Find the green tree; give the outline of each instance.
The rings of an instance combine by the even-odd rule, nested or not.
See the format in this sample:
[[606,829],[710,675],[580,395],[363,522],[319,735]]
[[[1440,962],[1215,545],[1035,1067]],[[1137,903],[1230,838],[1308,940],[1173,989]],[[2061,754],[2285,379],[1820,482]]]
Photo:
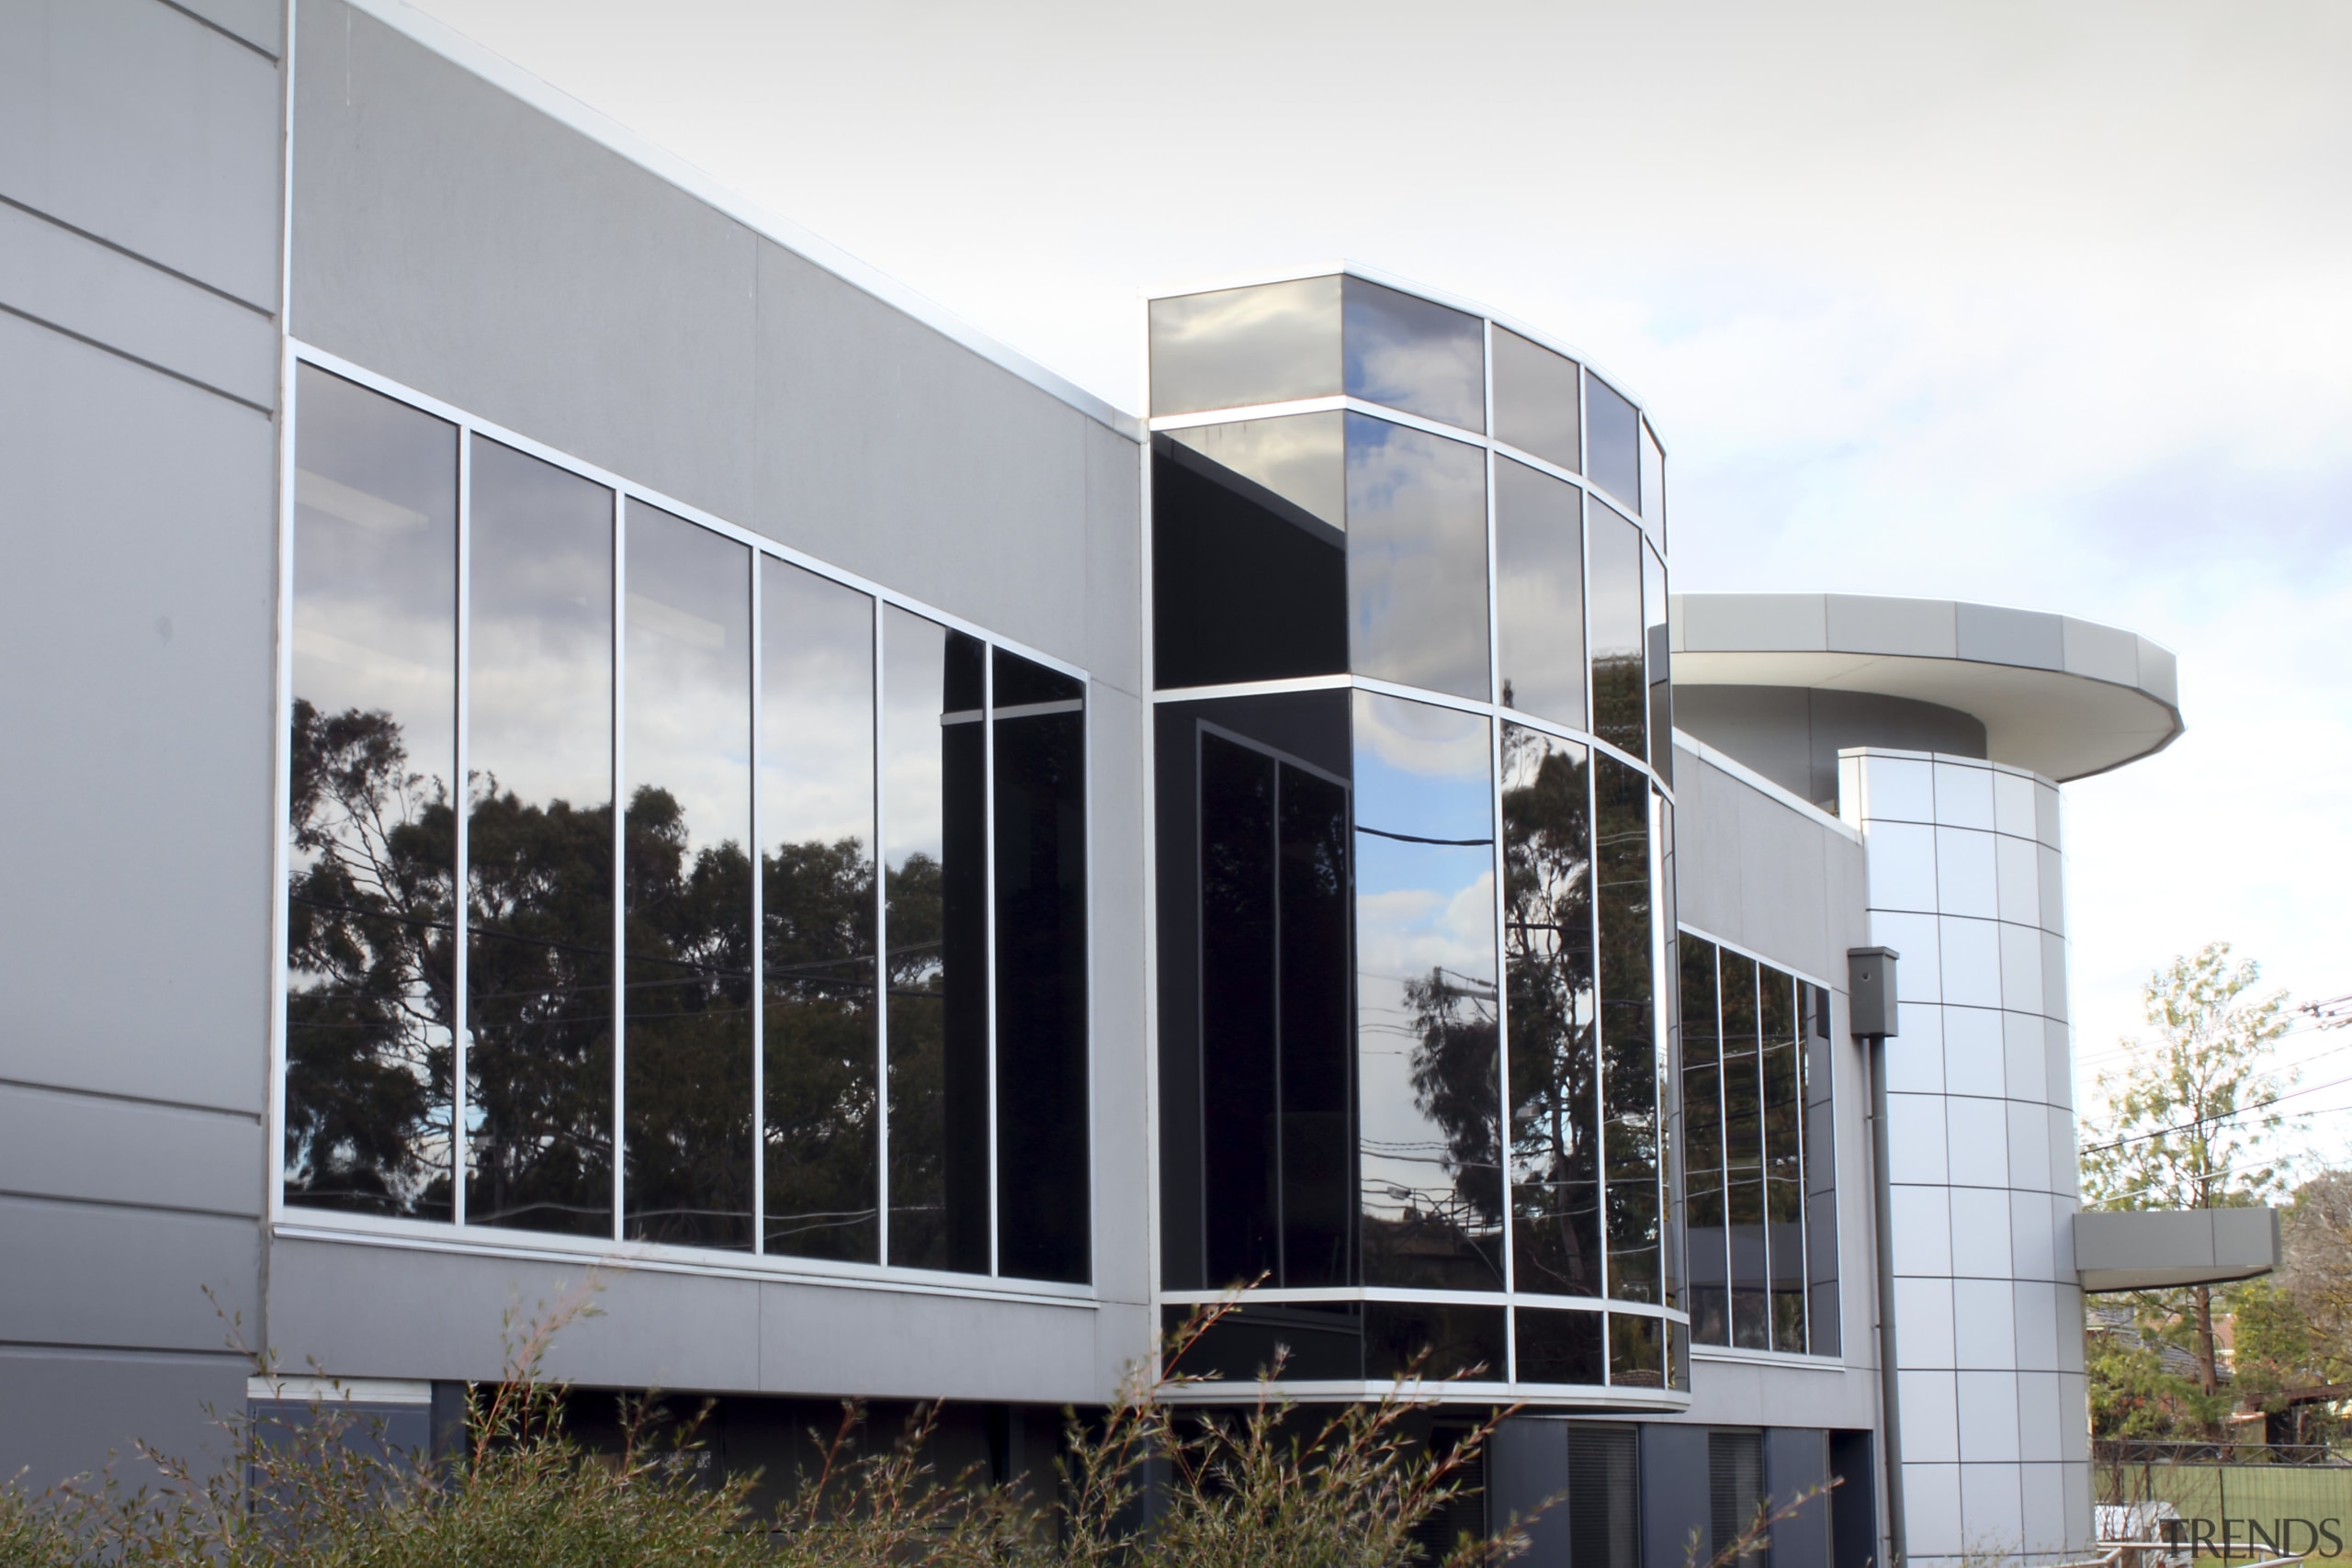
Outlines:
[[[2098,1080],[2104,1109],[2089,1119],[2082,1160],[2086,1201],[2109,1209],[2203,1209],[2253,1205],[2281,1194],[2285,1163],[2278,1145],[2283,1117],[2274,1105],[2293,1076],[2274,1066],[2273,1044],[2290,1024],[2286,993],[2253,996],[2260,967],[2251,960],[2232,963],[2229,943],[2214,942],[2153,973],[2142,991],[2151,1037],[2124,1041],[2129,1056],[2121,1070],[2102,1073]],[[2189,1337],[2201,1394],[2212,1396],[2220,1385],[2212,1286],[2194,1286],[2186,1292],[2142,1292],[2137,1306],[2162,1338]]]

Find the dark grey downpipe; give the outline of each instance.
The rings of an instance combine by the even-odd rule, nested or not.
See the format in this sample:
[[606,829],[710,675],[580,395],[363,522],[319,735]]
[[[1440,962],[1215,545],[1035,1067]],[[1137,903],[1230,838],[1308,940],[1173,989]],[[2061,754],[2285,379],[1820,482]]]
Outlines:
[[1891,1210],[1891,1160],[1884,1054],[1886,1039],[1897,1034],[1896,951],[1883,946],[1849,949],[1849,1000],[1851,1034],[1864,1043],[1869,1064],[1872,1147],[1878,1343],[1882,1407],[1882,1428],[1890,1568],[1907,1562],[1902,1469],[1895,1322],[1894,1315],[1893,1231]]

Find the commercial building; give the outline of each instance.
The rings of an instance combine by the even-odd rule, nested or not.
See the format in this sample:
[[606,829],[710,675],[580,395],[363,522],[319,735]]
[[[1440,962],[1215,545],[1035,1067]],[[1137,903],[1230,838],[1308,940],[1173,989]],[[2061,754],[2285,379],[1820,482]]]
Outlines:
[[[1301,1399],[1368,1398],[1418,1368],[1434,1428],[1514,1402],[1479,1504],[1492,1521],[1562,1489],[1537,1561],[1667,1565],[1773,1495],[1839,1483],[1774,1536],[1779,1568],[2005,1546],[2055,1559],[2089,1531],[2058,784],[2145,756],[2179,733],[2171,655],[2136,635],[2052,615],[1917,600],[1672,594],[1666,443],[1634,390],[1543,332],[1352,267],[1152,300],[1149,412],[1114,411],[390,0],[32,0],[0,13],[0,1468],[45,1483],[142,1439],[201,1450],[206,1410],[313,1392],[255,1382],[234,1341],[333,1378],[421,1443],[469,1382],[498,1375],[510,1325],[596,1291],[548,1361],[581,1388],[709,1394],[718,1461],[777,1466],[813,1411],[840,1398],[949,1401],[944,1441],[1007,1477],[1049,1467],[1061,1406],[1100,1404],[1170,1321],[1261,1280],[1199,1357],[1245,1379],[1273,1357]],[[1873,1176],[1870,1048],[1855,1039],[1849,953],[1899,950],[1900,1036],[1885,1046],[1890,1185]]]

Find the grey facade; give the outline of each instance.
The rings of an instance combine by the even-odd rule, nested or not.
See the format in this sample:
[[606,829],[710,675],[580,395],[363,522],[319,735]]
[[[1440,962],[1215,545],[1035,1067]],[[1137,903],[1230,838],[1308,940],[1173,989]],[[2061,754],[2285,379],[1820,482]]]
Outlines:
[[[1872,942],[1936,952],[1935,923],[1981,919],[1994,933],[1989,1000],[1961,963],[1912,957],[1905,968],[1896,1125],[1987,1107],[2008,1152],[1978,1181],[1906,1131],[1897,1205],[1941,1205],[1949,1241],[1932,1255],[1906,1240],[1894,1259],[1912,1551],[1939,1556],[1996,1539],[2037,1555],[2078,1548],[2086,1531],[2056,784],[2169,740],[2171,658],[2144,638],[2058,617],[1908,601],[1668,599],[1664,449],[1645,410],[1555,344],[1363,274],[1272,283],[1329,293],[1330,381],[1184,380],[1156,357],[1146,417],[1100,404],[438,28],[379,0],[29,0],[0,11],[0,1473],[70,1474],[133,1439],[199,1452],[205,1411],[265,1396],[247,1353],[327,1370],[359,1397],[416,1423],[455,1386],[497,1377],[503,1323],[594,1291],[548,1370],[583,1388],[706,1393],[721,1400],[729,1462],[766,1462],[790,1440],[797,1400],[946,1398],[954,1439],[1041,1466],[1051,1411],[1108,1399],[1168,1315],[1216,1294],[1269,1247],[1268,1343],[1344,1324],[1340,1371],[1297,1375],[1305,1398],[1361,1397],[1389,1374],[1379,1356],[1449,1336],[1466,1380],[1433,1392],[1465,1405],[1525,1402],[1491,1460],[1489,1517],[1566,1488],[1538,1561],[1679,1562],[1691,1528],[1719,1532],[1724,1509],[1837,1481],[1838,1491],[1782,1525],[1781,1566],[1862,1563],[1884,1550],[1869,1065],[1846,1016],[1847,952]],[[887,681],[892,627],[920,625],[991,660],[967,713],[997,771],[1042,713],[1082,714],[1080,776],[1057,798],[1081,841],[1068,850],[1083,939],[1060,949],[1068,997],[1083,997],[1064,1147],[1079,1234],[1042,1267],[1017,1246],[1020,1070],[1010,773],[976,784],[987,1105],[968,1134],[982,1201],[961,1259],[894,1250],[887,1236],[928,1224],[876,1153],[882,1190],[856,1201],[878,1239],[823,1256],[771,1224],[786,1150],[759,1101],[740,1209],[668,1233],[633,1213],[640,1150],[616,1128],[597,1181],[613,1195],[570,1229],[505,1222],[475,1169],[493,1142],[485,958],[458,931],[454,977],[413,982],[441,1010],[414,1034],[440,1107],[366,1202],[320,1197],[326,1134],[307,1133],[288,886],[321,851],[288,846],[296,688],[315,630],[297,560],[319,514],[370,538],[428,522],[313,470],[323,377],[445,434],[452,497],[482,463],[525,459],[605,498],[616,564],[642,517],[730,549],[757,617],[779,615],[775,573],[815,573],[876,616],[868,683]],[[1274,790],[1381,789],[1379,726],[1453,725],[1473,828],[1330,818],[1360,886],[1338,929],[1371,942],[1371,870],[1458,851],[1468,947],[1397,916],[1415,970],[1377,978],[1465,1051],[1484,1107],[1440,1156],[1379,1142],[1370,1060],[1350,1024],[1336,1109],[1303,1110],[1321,1068],[1269,1092],[1278,1221],[1220,1230],[1219,1134],[1256,1105],[1183,1085],[1232,1060],[1214,938],[1181,936],[1209,897],[1181,744]],[[1327,581],[1354,655],[1276,646],[1228,671],[1216,639],[1173,640],[1173,495],[1216,484],[1350,564]],[[1380,520],[1349,479],[1381,451],[1457,466],[1478,496],[1450,615],[1476,634],[1441,659],[1378,594],[1437,594],[1430,570],[1375,577]],[[1551,762],[1586,781],[1570,813],[1611,809],[1624,874],[1611,883],[1609,830],[1565,876],[1586,946],[1537,954],[1507,890]],[[494,657],[478,489],[451,502],[458,758]],[[1607,1085],[1562,1068],[1545,1103],[1589,1120],[1538,1154],[1526,1036],[1547,964],[1570,1022],[1618,1051]],[[955,982],[900,976],[867,926],[870,1120],[915,1149],[925,1111],[899,1107],[891,1010],[943,1001]],[[1477,357],[1438,382],[1340,377],[1346,333],[1444,316]],[[1983,781],[2017,821],[1905,815],[1897,773]],[[1514,568],[1510,496],[1544,487],[1585,547]],[[1258,440],[1269,418],[1325,419],[1333,467],[1301,480]],[[903,864],[866,817],[864,908],[888,927]],[[764,934],[743,1041],[768,1041],[787,952]],[[1954,1303],[1995,1296],[2013,1331],[1998,1348],[1962,1343]],[[1338,1262],[1304,1263],[1302,1214],[1340,1191]],[[605,985],[651,985],[625,968],[650,941],[618,900]],[[621,1013],[582,1059],[632,1093]],[[774,825],[765,739],[749,738],[752,828]],[[1745,987],[1690,1014],[1690,954]],[[664,614],[609,583],[608,637]],[[1023,697],[1022,671],[1074,683],[1052,702]],[[1338,1179],[1306,1168],[1314,1138],[1336,1137]],[[872,742],[871,799],[886,799],[888,735]],[[1714,1065],[1768,1086],[1746,1111]],[[1532,388],[1568,366],[1565,416]],[[1339,1017],[1372,1008],[1360,959]],[[634,865],[628,807],[605,840]]]

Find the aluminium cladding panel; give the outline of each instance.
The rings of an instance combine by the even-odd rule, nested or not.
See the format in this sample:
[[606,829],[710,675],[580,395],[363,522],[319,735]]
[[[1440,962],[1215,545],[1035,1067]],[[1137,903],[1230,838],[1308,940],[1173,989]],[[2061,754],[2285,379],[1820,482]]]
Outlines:
[[1866,941],[1863,851],[1851,836],[1819,817],[1795,807],[1686,750],[1677,761],[1678,912],[1681,922],[1834,984],[1845,975],[1847,950]]
[[274,431],[267,415],[14,317],[0,315],[0,479],[23,526],[0,528],[0,724],[12,761],[0,773],[0,815],[28,829],[0,836],[0,1079],[260,1116],[267,1080],[275,525]]
[[481,1380],[498,1377],[507,1350],[503,1331],[556,1326],[546,1365],[551,1375],[581,1385],[695,1392],[1100,1404],[1111,1395],[1125,1360],[1149,1348],[1149,1318],[1146,1308],[995,1299],[630,1269],[617,1262],[561,1264],[281,1236],[271,1251],[272,1342],[289,1365],[314,1361],[335,1376]]
[[1139,680],[1138,447],[1064,402],[373,17],[334,0],[300,0],[295,86],[292,326],[295,336],[565,452],[1135,689]]
[[239,25],[226,32],[159,0],[17,0],[0,8],[0,196],[259,309],[275,310],[278,290],[281,96],[277,61],[240,35],[258,19],[229,17]]
[[[1842,1311],[1847,1348],[1843,1360],[1804,1359],[1737,1352],[1718,1354],[1710,1347],[1693,1347],[1691,1381],[1693,1400],[1689,1411],[1663,1419],[1702,1426],[1864,1428],[1875,1426],[1878,1393],[1868,1302],[1867,1206],[1861,1210],[1865,1241],[1855,1243],[1852,1215],[1840,1213]],[[1841,1115],[1841,1201],[1847,1185],[1853,1185],[1854,1166],[1844,1156],[1854,1151],[1843,1143]]]
[[98,1472],[113,1459],[119,1475],[132,1488],[162,1478],[132,1450],[134,1436],[161,1452],[193,1461],[201,1472],[209,1460],[227,1457],[225,1435],[207,1411],[229,1413],[243,1409],[249,1364],[237,1355],[95,1351],[0,1345],[0,1480],[15,1476],[25,1492],[37,1493],[78,1473]]

